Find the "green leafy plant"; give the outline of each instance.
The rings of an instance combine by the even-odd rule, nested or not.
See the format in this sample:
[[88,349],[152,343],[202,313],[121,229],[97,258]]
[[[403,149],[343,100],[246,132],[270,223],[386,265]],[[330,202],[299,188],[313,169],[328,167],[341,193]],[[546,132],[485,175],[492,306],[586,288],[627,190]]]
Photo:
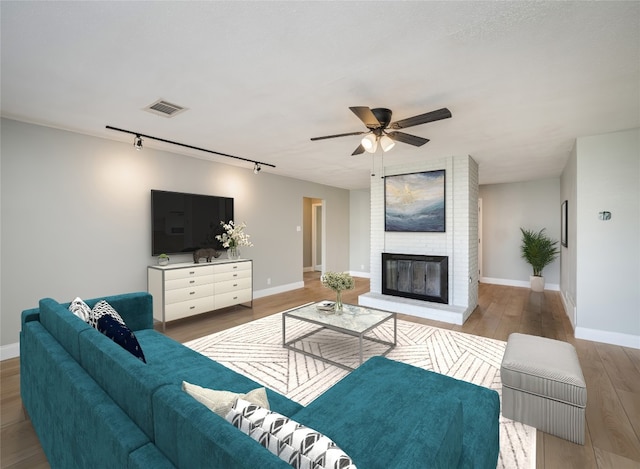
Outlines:
[[542,276],[542,271],[545,267],[556,259],[560,252],[557,246],[558,240],[553,240],[546,235],[544,228],[539,231],[529,230],[520,228],[522,234],[521,257],[533,267],[533,276]]

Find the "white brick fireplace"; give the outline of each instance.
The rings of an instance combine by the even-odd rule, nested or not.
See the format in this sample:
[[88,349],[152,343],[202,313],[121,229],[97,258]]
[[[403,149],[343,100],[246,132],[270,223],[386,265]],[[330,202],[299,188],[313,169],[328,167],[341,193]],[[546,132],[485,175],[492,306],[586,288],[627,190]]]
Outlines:
[[[445,169],[446,232],[442,233],[416,232],[385,232],[384,179],[380,177],[371,177],[371,264],[370,292],[359,297],[361,305],[462,325],[476,307],[478,296],[478,165],[470,156],[444,158],[409,164],[384,167],[385,176],[440,170]],[[448,305],[382,294],[382,252],[401,254],[411,254],[448,257]]]

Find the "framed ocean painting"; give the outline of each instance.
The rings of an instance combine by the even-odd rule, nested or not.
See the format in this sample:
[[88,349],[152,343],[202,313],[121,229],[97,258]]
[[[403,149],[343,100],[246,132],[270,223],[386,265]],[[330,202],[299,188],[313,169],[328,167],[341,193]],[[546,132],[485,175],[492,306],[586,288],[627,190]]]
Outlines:
[[445,232],[445,170],[432,171],[408,174],[389,176],[385,176],[385,231],[406,232]]

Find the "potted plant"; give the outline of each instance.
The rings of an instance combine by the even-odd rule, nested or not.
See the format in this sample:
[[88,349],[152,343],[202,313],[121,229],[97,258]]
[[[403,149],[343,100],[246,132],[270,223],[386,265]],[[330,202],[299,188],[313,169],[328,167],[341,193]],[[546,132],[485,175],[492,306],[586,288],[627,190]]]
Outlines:
[[521,256],[533,269],[533,274],[530,278],[531,288],[533,291],[540,292],[544,291],[544,278],[542,275],[542,271],[545,267],[556,259],[560,252],[557,246],[558,241],[550,239],[545,233],[545,228],[537,231],[520,228],[522,235]]
[[157,261],[159,265],[164,266],[168,264],[170,259],[168,255],[163,253],[158,256]]

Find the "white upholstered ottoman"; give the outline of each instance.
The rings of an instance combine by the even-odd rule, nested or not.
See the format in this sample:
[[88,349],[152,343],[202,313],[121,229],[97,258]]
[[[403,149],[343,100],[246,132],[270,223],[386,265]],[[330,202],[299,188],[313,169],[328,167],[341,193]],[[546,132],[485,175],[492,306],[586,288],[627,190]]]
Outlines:
[[584,444],[585,424],[585,410],[587,399],[586,385],[575,349],[571,344],[556,340],[516,333],[509,336],[501,367],[502,391],[502,413],[504,417],[532,426],[540,430],[579,444]]

